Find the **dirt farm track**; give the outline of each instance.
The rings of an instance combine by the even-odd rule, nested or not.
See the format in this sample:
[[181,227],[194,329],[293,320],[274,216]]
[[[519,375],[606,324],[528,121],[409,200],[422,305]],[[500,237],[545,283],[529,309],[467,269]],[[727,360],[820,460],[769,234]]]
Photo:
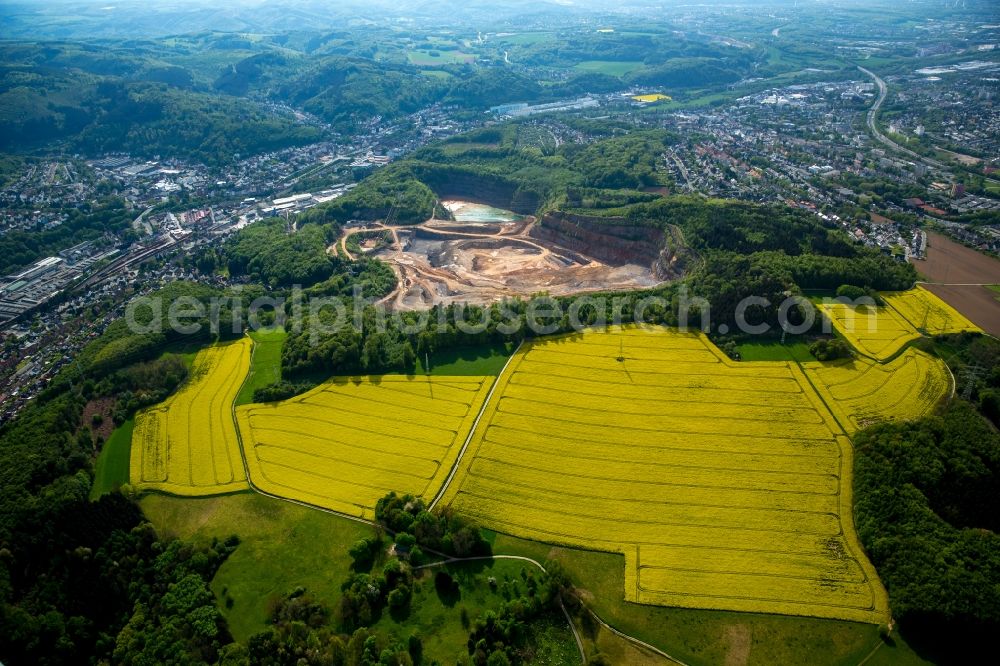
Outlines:
[[985,285],[1000,285],[1000,261],[970,249],[940,234],[929,233],[927,259],[914,261],[915,268],[927,282],[924,286],[950,304],[975,323],[994,336],[1000,336],[1000,301],[996,300],[998,295]]

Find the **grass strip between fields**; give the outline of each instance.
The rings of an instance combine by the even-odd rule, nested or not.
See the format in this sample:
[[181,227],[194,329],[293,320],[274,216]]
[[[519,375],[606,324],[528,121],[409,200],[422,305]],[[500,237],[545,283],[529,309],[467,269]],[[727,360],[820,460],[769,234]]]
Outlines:
[[429,507],[432,511],[446,493],[460,467],[465,454],[478,429],[479,424],[483,415],[490,407],[494,393],[512,360],[517,357],[523,343],[522,341],[507,360],[500,372],[494,380],[469,430],[466,438],[461,448],[450,467],[449,473],[430,503]]
[[[620,353],[614,335],[594,332],[527,342],[510,362],[495,387],[500,396],[487,404],[460,469],[439,499],[496,530],[552,543],[624,553],[626,559],[625,596],[635,602],[839,618],[876,623],[887,620],[887,599],[856,538],[850,518],[850,443],[843,429],[799,366],[790,362],[736,363],[701,336],[681,332],[626,329]],[[711,461],[692,466],[682,446],[703,446],[701,430],[767,439],[778,435],[783,416],[791,426],[806,417],[822,430],[794,427],[780,457],[748,467],[750,452],[730,455],[714,480],[709,476]],[[734,501],[758,487],[753,474],[773,490],[752,504],[702,504],[699,498],[686,515],[668,503],[663,517],[613,519],[625,508],[635,484],[671,482],[677,499],[702,496],[701,485],[707,483]],[[696,396],[718,382],[717,376],[759,391],[797,389],[801,406],[753,408],[731,423],[709,418]],[[809,509],[789,522],[779,517],[772,492],[794,492],[795,477],[806,481],[805,493],[820,493],[819,445],[824,431],[835,449],[837,516],[835,525]],[[615,411],[625,396],[645,386],[651,401],[673,386],[694,386],[694,419],[669,419],[674,403],[660,403],[661,416],[635,424],[639,416]],[[764,543],[788,545],[766,556],[773,561],[758,581],[747,569]],[[637,445],[677,467],[665,480],[659,473],[663,466],[647,462],[641,467],[629,450]],[[590,418],[568,407],[580,390],[587,404],[606,404],[612,412]],[[532,377],[553,373],[564,382],[563,392],[539,389]],[[586,451],[598,451],[598,443],[617,452],[602,465],[595,462]],[[547,485],[528,494],[516,482],[518,474]],[[701,549],[706,568],[677,564]],[[702,367],[692,374],[680,372],[671,356]],[[581,483],[598,496],[578,501],[572,491]],[[652,568],[639,562],[639,548],[653,552]],[[532,439],[531,448],[515,446],[510,436]],[[801,471],[793,475],[772,466],[782,461]],[[848,562],[857,562],[858,580],[846,576]],[[604,400],[590,394],[600,382],[606,385]],[[651,450],[656,433],[668,447]],[[558,448],[575,440],[584,443],[560,453]],[[632,442],[628,433],[637,426],[641,442]],[[718,484],[732,476],[733,488],[720,488]],[[562,502],[546,489],[567,494]],[[778,560],[794,566],[784,574]],[[511,497],[503,497],[501,486],[510,487]],[[512,418],[525,423],[511,431]],[[563,371],[550,366],[568,362]],[[604,358],[619,355],[618,364]],[[657,368],[673,369],[664,376]]]
[[[430,506],[450,505],[486,526],[521,537],[625,554],[625,597],[633,602],[882,622],[889,616],[886,594],[858,542],[852,518],[850,476],[853,451],[849,436],[866,415],[847,411],[845,405],[910,400],[912,391],[857,395],[840,387],[877,370],[858,387],[877,392],[894,381],[897,370],[927,374],[926,355],[911,349],[888,363],[858,361],[858,368],[789,360],[735,362],[701,334],[661,328],[626,327],[527,341],[518,346],[495,378],[399,376],[336,378],[286,402],[242,406],[263,341],[248,337],[231,346],[247,350],[239,363],[217,361],[199,368],[179,395],[213,379],[215,364],[227,374],[204,402],[213,406],[224,393],[239,459],[249,487],[264,495],[369,524],[375,500],[390,489],[431,498]],[[665,513],[649,514],[648,520],[613,520],[643,485],[655,482],[671,490],[654,490]],[[157,473],[138,489],[174,492],[165,478],[173,451],[162,450],[149,469]],[[262,484],[260,464],[272,465],[279,478]],[[256,409],[262,414],[260,442],[249,416]],[[591,489],[593,497],[576,499],[574,483]],[[270,357],[280,348],[280,335],[266,340]],[[192,424],[188,422],[186,455],[192,458]],[[824,499],[836,494],[836,522]],[[785,493],[800,494],[800,505],[788,504]],[[243,379],[235,391],[237,369],[245,365]],[[766,563],[762,572],[750,565],[762,556]],[[167,413],[155,432],[167,434]],[[410,443],[402,448],[392,444],[405,434]],[[906,406],[902,411],[923,410],[923,402]],[[571,451],[559,452],[567,442],[579,442]],[[320,421],[294,425],[311,414]],[[495,484],[506,481],[509,497]],[[580,500],[591,510],[573,509]],[[278,419],[285,404],[294,408]],[[939,389],[937,377],[926,389]]]
[[[759,366],[771,368],[764,375],[763,382],[774,381],[779,368],[787,368],[826,427],[833,432],[838,450],[838,497],[841,534],[853,560],[860,566],[874,598],[873,607],[887,609],[887,598],[872,567],[863,554],[853,526],[850,483],[845,483],[845,470],[850,470],[853,453],[843,412],[837,413],[838,399],[831,404],[801,363],[784,361],[735,363],[709,342],[704,347],[720,364],[737,372]],[[456,450],[453,462],[447,466],[443,464],[425,491],[428,497],[432,488],[438,487],[433,504],[450,504],[458,494],[486,439],[486,431],[498,412],[502,397],[508,392],[511,382],[534,343],[529,342],[517,348],[494,379],[477,409],[465,415],[458,431],[466,433],[461,447]],[[369,525],[373,524],[371,520],[307,501],[270,492],[259,487],[250,476],[245,442],[237,418],[237,399],[230,403],[230,417],[235,427],[239,454],[251,488],[262,495]],[[638,562],[639,546],[634,544],[630,550],[636,566],[624,566],[626,596],[642,603]],[[595,615],[599,623],[615,634],[668,658],[673,658],[661,650],[627,635],[608,625]],[[605,543],[594,542],[584,546],[623,553],[629,560],[629,547],[611,540]],[[599,345],[588,350],[588,354],[596,354],[595,359],[605,352]],[[244,393],[249,377],[247,372],[236,394]],[[253,340],[250,351],[251,366],[258,346]],[[481,520],[484,524],[507,531],[504,525]],[[626,344],[638,344],[637,351],[647,348],[634,338]],[[648,374],[644,366],[639,372],[640,379]],[[448,474],[437,487],[437,481],[444,473],[446,469]],[[634,377],[624,368],[630,382]],[[675,347],[681,353],[683,345]],[[815,361],[806,365],[821,365]],[[599,374],[609,371],[598,369]]]

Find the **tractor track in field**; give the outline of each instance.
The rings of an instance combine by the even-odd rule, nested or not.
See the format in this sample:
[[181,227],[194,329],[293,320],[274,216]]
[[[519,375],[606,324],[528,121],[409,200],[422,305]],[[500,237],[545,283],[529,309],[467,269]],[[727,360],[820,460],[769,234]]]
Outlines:
[[428,506],[428,510],[433,510],[445,494],[458,471],[467,450],[477,430],[482,417],[491,401],[496,388],[511,362],[520,350],[523,344],[523,339],[515,349],[501,370],[497,375],[477,415],[449,473],[438,492]]
[[[231,415],[236,432],[241,457],[250,489],[262,495],[371,526],[385,528],[375,521],[337,511],[306,502],[277,495],[266,491],[257,486],[251,477],[243,438],[236,415],[236,398],[231,405]],[[428,568],[449,563],[478,560],[518,560],[528,562],[545,572],[544,566],[536,560],[523,556],[498,554],[468,558],[455,558],[434,550],[425,548],[424,550],[443,559],[435,563],[420,566],[415,569]],[[603,627],[614,634],[640,648],[648,650],[681,666],[688,666],[686,663],[647,643],[618,630],[606,622],[592,610],[582,603],[582,607]],[[507,368],[506,363],[490,390],[463,446],[449,476],[435,500],[434,505],[438,502],[457,472],[460,463],[483,414],[503,373]],[[581,659],[581,663],[586,664],[587,660],[582,638],[571,616],[560,598],[560,608],[570,628]],[[252,341],[250,367],[252,368],[253,356],[256,351],[256,342]],[[521,347],[520,343],[508,360],[513,359]],[[249,371],[241,384],[240,391],[250,376]],[[433,508],[433,504],[427,508]]]
[[[250,474],[245,445],[236,415],[237,398],[252,374],[248,371],[230,405],[231,416],[236,433],[239,450],[250,490],[274,499],[287,502],[370,526],[386,529],[375,521],[306,502],[274,494],[262,489],[255,484]],[[619,630],[607,622],[580,600],[581,606],[600,626],[639,649],[652,653],[680,666],[690,666],[685,662],[652,645]],[[527,562],[546,573],[543,564],[529,557],[518,555],[496,554],[487,556],[455,557],[425,547],[425,551],[442,559],[438,561],[418,566],[413,569],[426,569],[449,564],[481,560],[513,560]],[[497,377],[485,400],[448,478],[430,508],[439,501],[453,480],[471,440],[501,378],[508,368],[510,362],[521,348],[520,343]],[[572,617],[560,598],[560,608],[571,629],[582,663],[586,664],[587,660],[583,641]],[[859,666],[868,662],[878,651],[884,642],[880,641],[859,661]],[[253,358],[258,344],[251,339],[250,369],[253,364]],[[389,530],[385,530],[389,535],[393,533]],[[165,492],[168,496],[174,493]]]

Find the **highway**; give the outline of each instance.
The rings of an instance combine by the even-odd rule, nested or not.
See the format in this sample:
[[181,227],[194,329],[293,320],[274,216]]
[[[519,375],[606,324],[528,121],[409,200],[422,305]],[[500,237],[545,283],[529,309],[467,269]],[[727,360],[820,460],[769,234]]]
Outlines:
[[887,96],[887,86],[884,80],[868,69],[858,65],[858,69],[873,79],[878,87],[879,95],[875,103],[869,110],[867,114],[867,124],[874,137],[881,143],[894,150],[923,163],[941,169],[947,168],[941,162],[925,157],[898,144],[880,132],[876,122],[878,113]]

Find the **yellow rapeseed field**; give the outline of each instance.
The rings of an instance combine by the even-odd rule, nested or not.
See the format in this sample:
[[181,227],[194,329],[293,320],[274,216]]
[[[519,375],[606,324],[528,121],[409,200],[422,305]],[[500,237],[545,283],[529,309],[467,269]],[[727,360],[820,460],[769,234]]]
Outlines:
[[[263,492],[371,519],[376,501],[390,490],[433,498],[457,463],[457,472],[441,501],[490,528],[539,541],[623,553],[627,601],[694,608],[789,614],[878,623],[888,620],[887,596],[858,542],[852,520],[850,436],[858,429],[885,420],[918,418],[932,411],[953,390],[951,374],[942,361],[904,344],[919,336],[912,313],[927,313],[925,331],[959,330],[966,324],[920,292],[893,293],[873,314],[878,326],[872,335],[849,331],[844,306],[828,306],[827,312],[849,340],[868,356],[826,363],[733,362],[700,333],[653,327],[627,327],[557,336],[525,343],[493,385],[493,377],[425,377],[385,376],[337,378],[288,401],[237,407],[231,407],[249,368],[250,340],[211,347],[197,354],[191,378],[174,397],[137,415],[132,445],[131,480],[138,487],[192,496],[247,489],[244,456],[252,485]],[[455,463],[466,441],[470,444],[461,462]]]
[[827,617],[867,622],[884,622],[888,613],[886,594],[856,540],[851,508],[851,443],[797,364],[788,362],[732,362],[700,334],[663,329],[628,328],[618,331],[592,331],[526,343],[503,372],[443,502],[493,528],[525,538],[625,554],[625,599],[639,603]]
[[651,103],[666,100],[668,101],[672,99],[671,97],[660,93],[656,93],[654,94],[646,94],[633,96],[633,100],[645,103]]
[[904,292],[889,292],[880,294],[888,305],[895,310],[916,329],[929,335],[935,335],[968,331],[981,333],[982,330],[934,294],[919,286]]
[[897,420],[913,420],[929,414],[952,390],[950,373],[944,362],[925,353],[911,348],[888,363],[880,364],[865,358],[846,359],[827,363],[804,363],[803,368],[818,391],[844,428],[850,433],[878,422]]
[[277,403],[248,405],[237,408],[237,417],[253,485],[268,493],[332,509],[350,515],[372,518],[376,501],[390,491],[432,498],[448,475],[492,384],[492,377],[430,377],[380,376],[361,378],[338,378],[290,400]]
[[910,342],[919,339],[924,335],[935,335],[964,332],[982,332],[982,330],[934,294],[919,286],[903,292],[884,292],[880,294],[886,304],[878,307],[859,306],[854,307],[838,303],[817,304],[818,309],[828,317],[836,330],[860,353],[878,361],[887,361],[897,354]]
[[231,492],[248,488],[232,413],[232,404],[249,368],[251,340],[243,339],[237,342],[208,347],[197,354],[190,377],[177,393],[160,404],[137,414],[133,432],[130,463],[130,482],[140,490],[157,490],[179,495],[198,496]]
[[887,306],[862,306],[854,307],[838,303],[816,305],[830,320],[836,330],[859,352],[876,360],[886,360],[899,352],[906,344],[920,338],[921,334],[894,308]]

